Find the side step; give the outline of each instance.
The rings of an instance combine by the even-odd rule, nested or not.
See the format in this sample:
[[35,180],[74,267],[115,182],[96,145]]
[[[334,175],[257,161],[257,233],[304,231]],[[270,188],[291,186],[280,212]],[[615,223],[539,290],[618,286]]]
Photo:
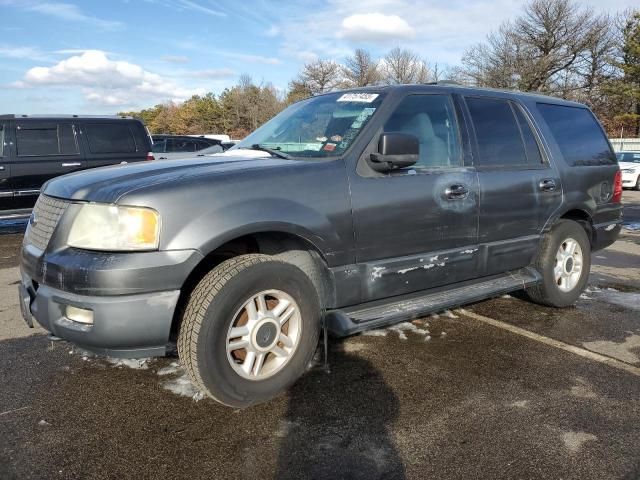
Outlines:
[[342,337],[368,330],[378,328],[413,319],[448,308],[452,308],[518,290],[537,283],[541,280],[540,274],[532,268],[528,267],[523,269],[498,276],[451,285],[437,289],[404,295],[335,310],[328,311],[325,318],[328,330],[333,336]]

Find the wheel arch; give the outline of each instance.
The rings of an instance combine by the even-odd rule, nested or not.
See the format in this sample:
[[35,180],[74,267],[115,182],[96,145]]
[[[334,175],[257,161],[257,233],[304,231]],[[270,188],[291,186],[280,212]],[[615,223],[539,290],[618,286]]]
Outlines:
[[[206,274],[225,260],[241,255],[253,253],[261,253],[271,255],[298,266],[309,275],[311,280],[318,291],[320,303],[323,308],[335,304],[335,291],[333,278],[328,267],[326,254],[311,240],[297,230],[287,229],[256,230],[249,233],[228,234],[222,237],[224,241],[217,242],[212,248],[205,253],[203,258],[192,270],[183,284],[172,322],[171,333],[172,338],[177,334],[185,307],[191,293],[195,287]],[[297,252],[292,261],[291,252]]]

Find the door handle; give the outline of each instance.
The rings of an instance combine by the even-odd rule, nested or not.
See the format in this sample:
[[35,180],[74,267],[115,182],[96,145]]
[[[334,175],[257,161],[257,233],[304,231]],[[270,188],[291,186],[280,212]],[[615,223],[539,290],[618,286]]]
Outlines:
[[167,157],[159,157],[160,160],[167,159]]
[[62,167],[77,167],[81,166],[81,162],[66,162],[61,164]]
[[539,189],[544,192],[548,192],[555,191],[556,189],[556,183],[554,179],[553,179],[547,178],[549,179],[544,179],[540,181],[539,185]]
[[445,189],[445,195],[447,199],[455,200],[456,199],[464,199],[468,197],[469,192],[468,188],[464,185],[460,184],[454,184]]
[[5,166],[0,165],[0,171],[4,171],[5,170]]

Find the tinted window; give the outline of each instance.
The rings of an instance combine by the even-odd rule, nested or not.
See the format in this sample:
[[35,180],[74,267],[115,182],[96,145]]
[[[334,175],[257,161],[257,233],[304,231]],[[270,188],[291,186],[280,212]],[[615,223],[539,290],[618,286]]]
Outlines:
[[128,125],[116,123],[92,123],[85,125],[84,129],[87,135],[90,151],[97,154],[112,153],[133,153],[137,151],[134,139]]
[[399,132],[411,134],[418,138],[420,145],[420,151],[419,160],[413,168],[424,168],[456,166],[460,165],[460,154],[457,125],[453,105],[450,98],[445,95],[412,95],[405,98],[387,121],[384,127],[384,132]]
[[192,140],[182,139],[172,139],[167,139],[167,147],[166,152],[192,152],[196,151],[196,142]]
[[521,132],[525,147],[528,164],[540,164],[543,162],[539,147],[531,127],[520,107],[513,105]]
[[155,153],[164,153],[165,151],[166,145],[166,141],[164,140],[155,140],[152,146],[152,151]]
[[590,110],[583,108],[546,104],[538,104],[538,108],[549,127],[554,138],[566,162],[571,165],[591,165],[615,163],[615,157],[604,134]]
[[503,166],[522,165],[527,163],[527,159],[524,146],[519,127],[509,102],[504,100],[484,98],[467,98],[466,101],[470,112],[476,135],[479,153],[479,166]]
[[31,123],[28,125],[19,125],[16,130],[17,150],[18,156],[40,156],[68,154],[78,154],[78,149],[73,125],[69,124],[49,124]]
[[625,152],[623,153],[619,153],[616,155],[619,161],[621,162],[640,163],[640,152],[636,153],[632,152]]

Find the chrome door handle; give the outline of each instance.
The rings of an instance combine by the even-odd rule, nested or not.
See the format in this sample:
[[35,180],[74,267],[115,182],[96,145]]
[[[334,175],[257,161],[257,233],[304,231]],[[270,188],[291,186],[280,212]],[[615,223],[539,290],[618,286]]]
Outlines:
[[0,171],[4,171],[5,170],[5,166],[0,165]]
[[77,167],[81,166],[81,162],[66,162],[61,164],[62,167]]
[[446,198],[451,200],[458,199],[464,199],[468,197],[469,192],[468,188],[464,185],[460,184],[454,184],[445,189],[445,194]]
[[556,189],[556,183],[554,179],[544,179],[540,181],[539,185],[539,189],[542,191],[548,192],[555,191]]

